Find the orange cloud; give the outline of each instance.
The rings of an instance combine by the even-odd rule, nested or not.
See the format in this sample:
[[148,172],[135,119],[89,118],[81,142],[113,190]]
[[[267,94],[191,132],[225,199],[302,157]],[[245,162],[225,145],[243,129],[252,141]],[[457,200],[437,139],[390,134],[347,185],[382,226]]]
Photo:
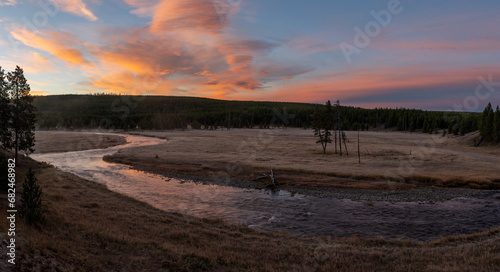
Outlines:
[[[257,57],[264,56],[280,45],[263,40],[248,40],[226,30],[230,16],[236,12],[236,8],[221,10],[214,5],[214,0],[123,0],[134,8],[131,12],[139,16],[151,16],[152,20],[149,26],[129,28],[117,27],[102,34],[99,44],[84,43],[69,33],[45,30],[33,32],[14,25],[10,34],[25,45],[48,53],[69,64],[79,67],[88,80],[81,83],[87,87],[96,88],[100,91],[138,94],[190,94],[221,98],[226,95],[234,95],[240,92],[252,91],[263,87],[260,67],[254,67],[253,61]],[[38,53],[35,57],[40,64],[49,61]],[[75,15],[77,6],[82,11],[84,6],[75,5]]]
[[[176,90],[174,83],[184,86],[189,86],[188,91],[202,91],[207,96],[211,96],[234,93],[240,90],[245,91],[263,87],[259,80],[259,72],[252,67],[253,55],[270,49],[276,45],[264,41],[233,39],[229,36],[222,38],[213,33],[208,35],[213,35],[212,43],[200,43],[190,40],[189,35],[181,35],[185,32],[189,33],[193,30],[177,30],[174,35],[166,35],[148,32],[141,29],[135,30],[127,30],[113,33],[102,42],[111,46],[96,46],[91,50],[91,54],[100,65],[101,74],[131,73],[135,77],[150,75],[157,77],[162,81],[169,82],[168,87],[163,91],[168,92],[168,88]],[[104,88],[108,91],[115,89],[125,90],[124,82],[131,83],[130,88],[134,88],[136,92],[140,92],[140,88],[129,81],[121,81],[121,77],[101,77],[95,70],[91,79],[95,82],[94,87]],[[151,91],[142,89],[146,94]],[[156,89],[152,91],[160,91]]]
[[236,73],[241,73],[243,72],[251,69],[251,66],[247,64],[243,64],[245,65],[235,66],[229,69],[229,71]]
[[50,93],[46,91],[42,90],[38,88],[31,88],[30,94],[33,96],[43,96],[50,95]]
[[209,71],[202,71],[200,72],[195,73],[196,75],[207,76],[211,76],[215,74]]
[[40,31],[36,34],[15,24],[10,33],[13,37],[27,46],[37,49],[45,51],[55,56],[61,60],[73,65],[88,65],[90,64],[79,50],[75,48],[78,41],[73,35],[65,32],[49,31]]
[[95,88],[104,89],[109,92],[118,93],[123,93],[136,95],[143,94],[158,94],[173,95],[172,91],[177,86],[172,82],[168,81],[161,77],[151,74],[137,74],[125,71],[119,73],[96,76],[90,76],[91,82],[86,84]]
[[37,52],[28,52],[20,51],[10,56],[16,61],[2,60],[2,65],[9,68],[9,70],[14,70],[17,65],[23,68],[26,73],[33,74],[50,73],[57,72],[57,70],[52,62],[47,58],[43,57]]

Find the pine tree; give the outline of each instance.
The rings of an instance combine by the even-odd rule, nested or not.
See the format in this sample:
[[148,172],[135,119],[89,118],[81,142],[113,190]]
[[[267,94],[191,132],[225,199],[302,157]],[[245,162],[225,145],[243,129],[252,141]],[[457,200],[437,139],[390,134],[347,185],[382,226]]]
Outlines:
[[423,124],[422,131],[424,133],[428,133],[430,125],[428,120],[426,117]]
[[480,133],[484,140],[490,142],[494,140],[494,123],[493,125],[494,118],[494,114],[492,107],[490,102],[483,112],[481,116],[480,127]]
[[494,130],[495,134],[494,134],[496,143],[497,142],[500,142],[500,107],[498,106],[497,105],[494,117]]
[[18,151],[22,150],[30,152],[34,151],[35,138],[34,134],[36,121],[35,108],[32,103],[32,98],[30,95],[30,87],[24,75],[23,69],[17,66],[14,72],[9,72],[7,75],[7,85],[9,97],[11,101],[11,105],[10,110],[12,114],[10,123],[7,132],[6,137],[2,138],[3,145],[7,148],[14,148],[16,163],[18,162]]
[[8,134],[11,117],[11,111],[9,101],[9,97],[7,84],[4,70],[0,66],[0,140],[5,147],[6,141],[7,143],[10,138]]
[[42,191],[41,187],[37,183],[37,179],[33,170],[29,169],[26,175],[25,180],[23,184],[23,191],[21,194],[21,200],[22,206],[20,210],[20,215],[25,219],[27,223],[32,224],[38,223],[43,224],[45,223],[45,215],[44,217],[45,209],[42,203]]
[[449,123],[448,128],[448,132],[446,133],[451,134],[453,133],[453,127],[454,127],[456,123],[456,119],[454,119]]
[[438,126],[437,121],[435,118],[431,123],[430,121],[431,125],[429,131],[430,134],[434,133],[437,129]]
[[403,117],[399,117],[397,124],[397,130],[399,131],[403,131],[404,129],[404,122]]

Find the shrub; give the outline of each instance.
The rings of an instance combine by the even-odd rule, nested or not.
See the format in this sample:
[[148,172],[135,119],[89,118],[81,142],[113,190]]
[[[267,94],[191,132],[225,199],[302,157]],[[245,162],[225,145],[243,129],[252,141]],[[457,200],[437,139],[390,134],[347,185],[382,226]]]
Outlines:
[[37,183],[37,179],[33,170],[29,169],[26,176],[23,186],[23,191],[21,194],[21,200],[22,206],[20,210],[20,215],[25,219],[28,224],[45,224],[45,209],[42,203],[42,191],[41,187]]

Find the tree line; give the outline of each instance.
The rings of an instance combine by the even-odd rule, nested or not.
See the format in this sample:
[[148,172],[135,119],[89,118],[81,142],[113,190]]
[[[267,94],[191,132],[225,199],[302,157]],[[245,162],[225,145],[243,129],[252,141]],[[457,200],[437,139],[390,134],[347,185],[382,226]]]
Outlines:
[[[156,130],[193,128],[198,129],[296,127],[307,129],[312,127],[316,104],[277,102],[240,101],[230,101],[191,97],[153,96],[100,95],[62,95],[35,97],[34,104],[37,108],[38,128],[43,129],[149,129]],[[370,109],[342,106],[342,130],[359,130],[392,129],[411,132],[418,131],[426,133],[435,133],[439,130],[445,129],[454,134],[464,134],[478,129],[478,119],[480,114],[474,113],[460,113],[429,111],[400,108],[395,109],[381,108]]]
[[[300,103],[285,103],[241,101],[228,101],[191,97],[153,96],[81,95],[58,95],[54,96],[36,97],[34,103],[38,110],[38,127],[42,129],[66,129],[97,128],[106,129],[110,128],[121,129],[151,129],[155,130],[176,129],[184,129],[189,126],[195,129],[246,128],[251,128],[255,127],[266,128],[282,126],[308,127],[311,119],[310,112],[310,104]],[[278,116],[283,115],[283,108],[295,117],[284,120]]]

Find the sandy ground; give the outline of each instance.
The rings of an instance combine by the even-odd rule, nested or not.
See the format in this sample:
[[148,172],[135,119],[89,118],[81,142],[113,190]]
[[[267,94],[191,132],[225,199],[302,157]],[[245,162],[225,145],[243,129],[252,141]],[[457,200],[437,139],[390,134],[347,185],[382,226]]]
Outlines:
[[349,156],[336,154],[333,143],[328,146],[326,156],[322,152],[321,145],[315,143],[316,139],[311,130],[295,129],[271,130],[247,129],[236,130],[213,131],[191,130],[187,131],[141,132],[135,134],[166,138],[167,142],[159,146],[144,147],[120,151],[109,159],[113,161],[132,165],[139,169],[161,173],[178,173],[191,175],[235,177],[250,181],[259,179],[273,169],[281,184],[296,186],[331,187],[345,187],[393,189],[428,186],[487,188],[500,188],[500,147],[474,147],[468,143],[476,135],[467,135],[463,137],[444,137],[420,133],[382,132],[360,132],[360,149],[361,163],[358,163],[357,148],[357,132],[347,132]]
[[63,152],[105,148],[118,145],[125,144],[126,142],[125,138],[117,135],[101,135],[90,132],[78,132],[56,131],[36,131],[35,137],[36,141],[35,149],[35,153]]

